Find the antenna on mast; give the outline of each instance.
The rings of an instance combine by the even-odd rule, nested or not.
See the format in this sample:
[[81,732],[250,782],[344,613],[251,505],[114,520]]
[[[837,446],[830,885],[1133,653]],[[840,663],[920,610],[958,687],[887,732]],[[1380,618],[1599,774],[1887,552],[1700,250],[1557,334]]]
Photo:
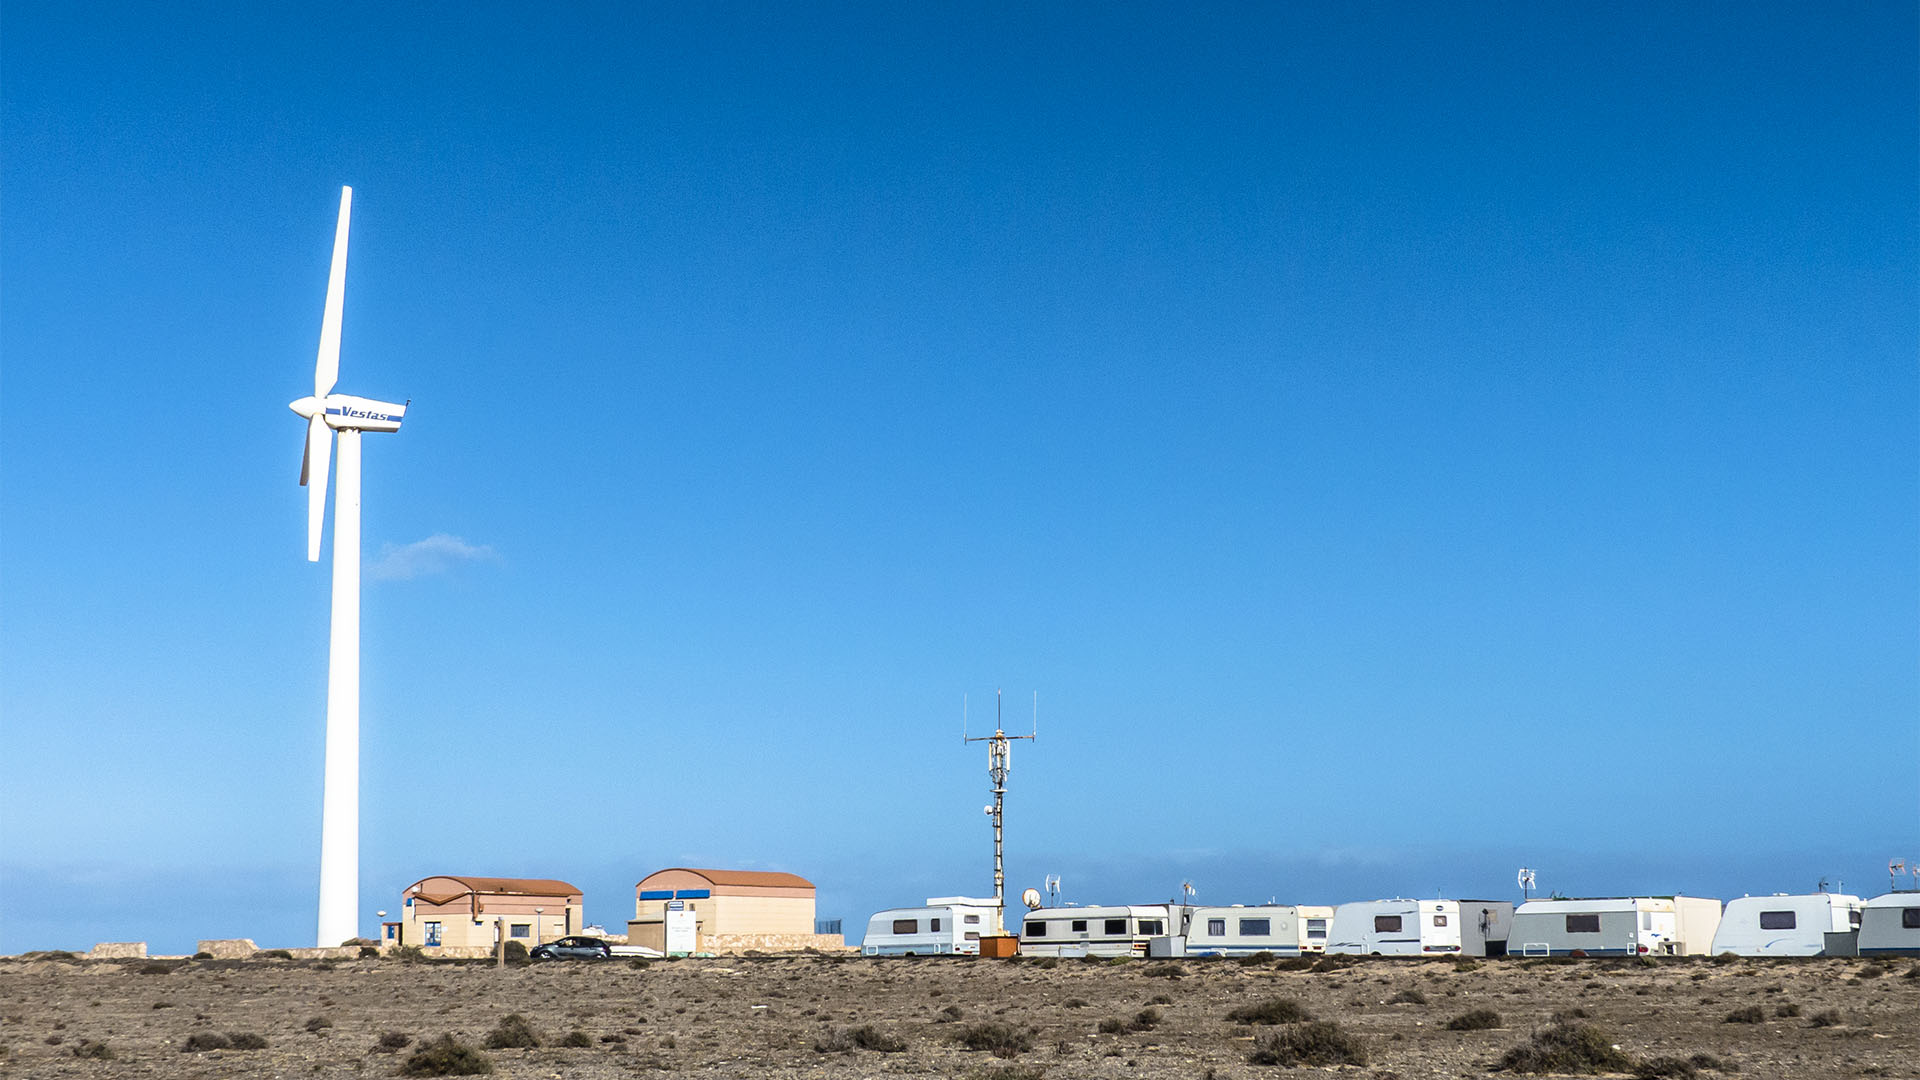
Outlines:
[[1034,728],[1032,734],[1025,736],[1009,736],[1004,732],[1001,713],[1002,692],[996,689],[996,728],[992,736],[972,737],[967,734],[967,699],[963,694],[963,743],[987,742],[989,754],[989,776],[993,783],[993,803],[983,809],[992,821],[994,837],[994,869],[993,873],[995,918],[1003,923],[995,931],[1004,932],[1004,800],[1007,778],[1010,772],[1011,741],[1022,739],[1037,741],[1037,690],[1034,695]]

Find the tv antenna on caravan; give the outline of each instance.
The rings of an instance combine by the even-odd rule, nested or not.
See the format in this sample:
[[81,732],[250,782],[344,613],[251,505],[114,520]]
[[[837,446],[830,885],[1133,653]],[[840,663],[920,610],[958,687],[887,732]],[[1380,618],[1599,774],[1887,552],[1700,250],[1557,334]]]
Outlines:
[[[992,821],[994,836],[994,906],[997,919],[1003,920],[1004,897],[1003,823],[1006,782],[1010,769],[1010,742],[1020,739],[1037,741],[1037,690],[1034,694],[1033,732],[1026,736],[1009,736],[1004,732],[1001,717],[1001,692],[996,689],[996,729],[992,736],[972,737],[967,734],[967,699],[963,694],[963,743],[987,741],[989,752],[989,775],[993,782],[993,802],[983,809]],[[1005,932],[1002,925],[996,931]]]
[[1517,875],[1517,881],[1523,892],[1523,899],[1530,899],[1535,883],[1536,875],[1533,869],[1521,867]]
[[[1902,859],[1896,858],[1889,861],[1888,868],[1890,879],[1889,891],[1898,891],[1898,876],[1908,870],[1907,863]],[[1920,862],[1917,862],[1915,868],[1916,873],[1920,873]]]
[[1060,875],[1050,874],[1045,877],[1045,884],[1049,900],[1049,907],[1059,907],[1061,879]]
[[1038,889],[1028,888],[1022,893],[1022,903],[1030,910],[1036,910],[1042,907],[1043,901],[1042,895]]
[[1186,904],[1191,905],[1193,899],[1197,892],[1197,890],[1190,879],[1182,882],[1180,887]]

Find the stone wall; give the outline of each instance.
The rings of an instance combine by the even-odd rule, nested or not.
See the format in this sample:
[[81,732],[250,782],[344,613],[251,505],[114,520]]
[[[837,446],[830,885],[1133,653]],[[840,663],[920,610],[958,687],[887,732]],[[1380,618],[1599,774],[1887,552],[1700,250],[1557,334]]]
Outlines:
[[123,959],[146,958],[148,954],[147,944],[143,942],[116,942],[114,943],[99,943],[86,953],[86,959]]
[[842,935],[798,934],[710,934],[701,933],[698,945],[700,951],[721,954],[737,954],[750,951],[771,952],[795,952],[810,949],[826,952],[850,951]]
[[259,950],[252,939],[217,939],[213,940],[199,940],[197,952],[209,954],[213,959],[244,959],[250,957]]

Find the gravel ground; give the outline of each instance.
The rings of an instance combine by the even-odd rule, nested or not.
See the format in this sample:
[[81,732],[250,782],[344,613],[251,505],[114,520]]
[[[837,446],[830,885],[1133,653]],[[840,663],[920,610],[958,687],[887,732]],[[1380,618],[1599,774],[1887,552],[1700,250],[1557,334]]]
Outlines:
[[[1014,1080],[1083,1078],[1424,1077],[1482,1076],[1559,1014],[1597,1026],[1634,1061],[1711,1055],[1718,1067],[1687,1065],[1704,1078],[1920,1077],[1920,963],[1824,959],[1796,961],[1487,961],[1361,960],[1330,970],[1291,970],[1283,963],[915,959],[801,956],[534,965],[498,970],[486,963],[318,962],[0,960],[0,1075],[27,1077],[320,1077],[396,1075],[422,1041],[448,1033],[478,1048],[509,1013],[524,1014],[542,1046],[485,1050],[497,1077],[553,1078],[682,1075],[712,1077],[927,1076]],[[1283,997],[1359,1038],[1366,1066],[1281,1068],[1248,1063],[1256,1040],[1283,1029],[1230,1022],[1229,1010]],[[1005,1025],[1031,1048],[1005,1057],[963,1047],[959,1037],[985,1023]],[[257,1034],[265,1048],[189,1050],[189,1039],[217,1034]],[[1445,1022],[1471,1009],[1494,1009],[1501,1025],[1491,1030],[1449,1031]],[[904,1049],[831,1048],[839,1043],[904,1044]],[[409,1037],[398,1051],[377,1045],[387,1032]],[[1729,1014],[1758,1007],[1758,1022],[1728,1022]]]

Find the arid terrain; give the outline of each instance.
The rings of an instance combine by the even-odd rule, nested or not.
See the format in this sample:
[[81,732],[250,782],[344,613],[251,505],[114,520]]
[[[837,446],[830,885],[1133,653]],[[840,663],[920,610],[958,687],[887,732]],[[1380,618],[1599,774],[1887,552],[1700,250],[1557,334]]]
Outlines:
[[[1306,966],[1290,962],[899,959],[799,956],[517,966],[377,959],[338,961],[0,960],[0,1075],[26,1077],[396,1076],[424,1043],[447,1033],[484,1053],[497,1077],[722,1077],[915,1076],[1007,1078],[1442,1077],[1484,1075],[1555,1022],[1592,1025],[1619,1054],[1607,1068],[1618,1075],[1778,1078],[1920,1076],[1920,967],[1914,960],[1686,961],[1364,961]],[[1257,1046],[1306,1025],[1236,1022],[1228,1013],[1288,998],[1314,1019],[1335,1022],[1365,1057],[1365,1066],[1283,1067],[1250,1063]],[[522,1014],[541,1046],[485,1049],[490,1034],[512,1013]],[[1474,1009],[1497,1012],[1497,1027],[1453,1031],[1447,1022]],[[257,1049],[187,1049],[240,1036]],[[1268,1007],[1266,1020],[1294,1016],[1285,1005]]]

